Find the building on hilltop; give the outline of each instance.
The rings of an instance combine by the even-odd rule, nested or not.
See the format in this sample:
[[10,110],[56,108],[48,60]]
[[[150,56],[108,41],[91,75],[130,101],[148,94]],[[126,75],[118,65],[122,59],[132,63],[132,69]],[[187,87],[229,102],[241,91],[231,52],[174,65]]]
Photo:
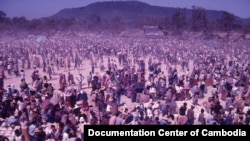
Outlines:
[[143,27],[144,35],[153,36],[151,35],[156,36],[164,36],[165,34],[164,30],[159,26],[144,25]]

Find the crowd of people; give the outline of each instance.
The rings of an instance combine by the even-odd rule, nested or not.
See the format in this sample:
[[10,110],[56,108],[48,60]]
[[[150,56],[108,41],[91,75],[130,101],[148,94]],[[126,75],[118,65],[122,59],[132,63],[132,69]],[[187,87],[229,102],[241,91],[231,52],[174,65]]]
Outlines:
[[[23,37],[16,37],[11,40],[1,39],[0,44],[0,115],[3,126],[21,126],[14,131],[14,140],[35,141],[43,140],[54,141],[65,141],[70,138],[76,140],[84,140],[84,125],[174,125],[178,124],[185,125],[250,125],[250,119],[250,49],[249,51],[250,41],[228,41],[197,39],[180,39],[175,36],[154,37],[140,36],[110,36],[78,33],[74,33],[74,37],[69,37],[64,33],[49,36],[46,40],[38,42],[35,38]],[[7,77],[15,79],[17,83],[9,85]],[[32,71],[31,74],[24,73]]]

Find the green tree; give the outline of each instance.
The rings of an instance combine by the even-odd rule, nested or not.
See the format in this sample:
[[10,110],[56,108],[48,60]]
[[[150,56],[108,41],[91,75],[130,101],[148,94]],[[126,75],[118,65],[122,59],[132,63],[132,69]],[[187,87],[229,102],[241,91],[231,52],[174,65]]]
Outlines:
[[179,32],[184,29],[184,28],[186,24],[186,19],[185,10],[181,9],[178,9],[173,13],[172,18],[172,23],[174,27],[174,29],[178,32]]
[[159,23],[160,26],[164,28],[162,29],[165,29],[166,30],[171,28],[171,20],[168,20],[170,19],[166,16],[167,17],[160,18]]
[[95,14],[90,14],[87,18],[87,28],[92,29],[94,29],[95,27],[95,29],[100,26],[102,21],[100,16]]
[[32,19],[34,20],[29,21],[29,26],[31,29],[35,29],[39,27],[40,24],[41,26],[41,20],[37,19]]
[[206,15],[206,10],[204,8],[193,6],[192,10],[191,25],[191,30],[194,31],[207,31],[207,27],[208,21]]
[[121,17],[117,16],[115,18],[114,16],[111,20],[111,25],[112,29],[118,32],[122,30],[123,29],[124,23],[122,21]]
[[28,20],[24,17],[14,17],[12,20],[13,24],[17,26],[19,28],[26,28],[28,24]]
[[4,22],[6,18],[6,14],[2,11],[0,11],[0,23],[3,23]]
[[222,19],[221,17],[220,24],[220,28],[224,31],[228,32],[232,30],[235,22],[236,20],[235,21],[235,16],[232,14],[228,12],[223,12]]
[[147,25],[153,25],[154,26],[159,24],[158,19],[154,17],[147,17],[145,23]]

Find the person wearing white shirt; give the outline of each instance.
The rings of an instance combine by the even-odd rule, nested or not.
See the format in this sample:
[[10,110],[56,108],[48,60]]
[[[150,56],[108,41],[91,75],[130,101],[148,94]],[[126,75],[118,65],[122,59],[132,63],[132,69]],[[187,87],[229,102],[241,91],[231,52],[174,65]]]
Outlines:
[[34,141],[35,137],[35,133],[36,125],[33,123],[29,126],[28,131],[28,132],[31,138],[31,141]]
[[29,141],[30,139],[29,133],[28,130],[28,125],[27,127],[28,122],[25,117],[23,113],[22,116],[20,118],[20,123],[22,132],[24,139],[24,141]]
[[80,123],[78,125],[78,131],[79,131],[81,135],[80,139],[81,137],[82,141],[84,140],[84,125],[89,125],[89,123],[87,123],[83,117],[80,117],[79,121]]
[[21,79],[25,80],[25,74],[23,69],[22,71],[21,69],[20,74]]
[[66,132],[64,132],[62,137],[62,141],[68,141],[69,139],[69,135],[70,129],[68,128],[67,127]]
[[8,64],[7,67],[8,73],[10,76],[11,72],[11,64]]
[[16,129],[13,134],[14,134],[13,137],[14,135],[14,139],[12,140],[17,141],[23,141],[22,132],[21,133],[20,129]]
[[147,115],[150,119],[151,118],[153,117],[153,113],[150,107],[148,107],[146,113],[147,111]]

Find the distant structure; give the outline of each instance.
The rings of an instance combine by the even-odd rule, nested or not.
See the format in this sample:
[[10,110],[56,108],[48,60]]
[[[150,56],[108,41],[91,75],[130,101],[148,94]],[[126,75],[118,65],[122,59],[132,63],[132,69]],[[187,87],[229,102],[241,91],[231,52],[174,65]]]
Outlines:
[[143,28],[144,34],[148,36],[164,36],[165,34],[161,27],[159,26],[144,25]]

